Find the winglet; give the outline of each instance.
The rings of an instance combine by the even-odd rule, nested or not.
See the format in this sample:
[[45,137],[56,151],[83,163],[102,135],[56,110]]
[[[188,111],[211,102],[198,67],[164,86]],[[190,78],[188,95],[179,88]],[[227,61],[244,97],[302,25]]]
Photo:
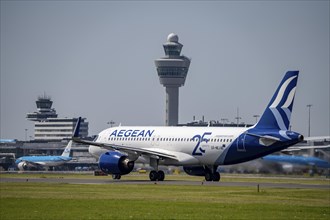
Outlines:
[[76,124],[73,134],[73,138],[75,138],[79,137],[80,125],[81,121],[81,117],[79,117]]

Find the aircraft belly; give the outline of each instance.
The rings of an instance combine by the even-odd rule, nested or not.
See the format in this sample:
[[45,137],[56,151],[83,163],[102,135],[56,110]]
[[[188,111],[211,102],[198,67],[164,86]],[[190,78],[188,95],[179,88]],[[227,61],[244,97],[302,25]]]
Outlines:
[[199,162],[199,163],[204,164],[214,164],[217,159],[222,152],[222,148],[219,147],[221,146],[217,146],[212,144],[201,144],[200,149],[201,149],[206,153],[204,153],[201,155],[196,155],[195,158],[197,158]]
[[176,166],[191,165],[196,165],[200,164],[198,159],[194,158],[194,159],[182,161],[172,160],[174,159],[167,159],[161,160],[158,162],[162,165],[172,165]]
[[40,165],[47,166],[57,166],[63,164],[63,161],[50,161],[52,162],[47,162],[39,163]]

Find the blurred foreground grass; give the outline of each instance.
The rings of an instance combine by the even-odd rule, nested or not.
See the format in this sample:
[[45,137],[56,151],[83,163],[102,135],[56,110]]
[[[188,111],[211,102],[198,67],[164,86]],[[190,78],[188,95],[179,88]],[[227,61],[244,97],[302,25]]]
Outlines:
[[79,184],[47,183],[0,183],[0,212],[1,220],[8,219],[330,219],[330,193],[328,189],[296,189],[266,188],[257,193],[254,187],[239,187],[209,186],[201,185],[197,186],[148,184],[149,185],[105,184],[100,185],[94,184],[87,185]]

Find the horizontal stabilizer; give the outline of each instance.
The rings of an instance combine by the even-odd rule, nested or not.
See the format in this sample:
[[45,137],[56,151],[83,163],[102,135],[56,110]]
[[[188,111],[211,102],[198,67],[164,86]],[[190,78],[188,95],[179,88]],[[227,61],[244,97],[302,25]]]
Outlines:
[[259,137],[259,142],[260,144],[265,146],[269,146],[275,143],[276,142],[280,141],[280,139],[279,138],[267,135],[261,135],[250,133],[245,133],[248,135],[256,137]]
[[276,141],[280,141],[280,139],[279,138],[267,135],[261,135],[250,133],[245,133],[248,135],[256,137],[263,138]]

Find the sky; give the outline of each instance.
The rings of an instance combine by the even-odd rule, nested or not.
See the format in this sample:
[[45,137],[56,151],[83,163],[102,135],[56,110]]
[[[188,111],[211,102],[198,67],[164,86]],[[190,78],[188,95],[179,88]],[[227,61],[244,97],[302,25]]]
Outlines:
[[176,33],[179,37],[179,42],[183,44],[182,54],[192,59],[185,85],[179,89],[179,123],[192,122],[194,115],[198,121],[204,116],[206,121],[225,118],[234,123],[238,108],[242,123],[255,123],[254,115],[261,115],[287,70],[299,70],[300,74],[291,121],[292,129],[307,136],[308,128],[308,104],[312,104],[311,111],[311,136],[330,135],[329,60],[329,16],[330,6],[329,1],[147,1],[1,1],[1,18],[0,43],[1,49],[0,102],[0,139],[12,138],[24,140],[26,128],[28,137],[33,135],[34,123],[25,119],[26,113],[37,111],[35,103],[38,96],[45,94],[52,97],[53,105],[60,117],[85,117],[89,123],[89,134],[93,135],[108,127],[111,120],[124,125],[165,125],[165,89],[159,82],[154,60],[164,56],[163,45],[170,33]]

